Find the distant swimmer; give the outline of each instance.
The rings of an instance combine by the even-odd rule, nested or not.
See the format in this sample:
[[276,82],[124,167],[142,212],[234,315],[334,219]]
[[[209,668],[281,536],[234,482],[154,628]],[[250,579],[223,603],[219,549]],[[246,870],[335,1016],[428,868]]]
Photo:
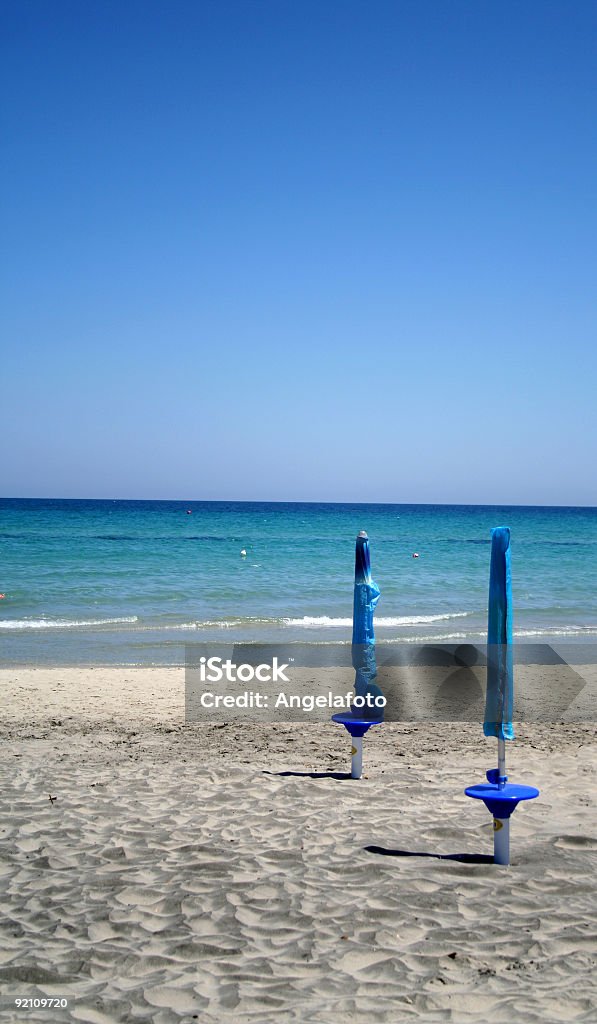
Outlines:
[[246,557],[247,555],[247,551],[244,549],[242,549],[240,553],[241,558],[242,557]]
[[3,594],[0,594],[0,599],[5,599],[5,594],[1,593]]
[[186,512],[187,516],[188,515],[192,514],[192,510],[190,509],[189,508]]
[[419,553],[415,552],[412,554],[412,558],[419,558]]

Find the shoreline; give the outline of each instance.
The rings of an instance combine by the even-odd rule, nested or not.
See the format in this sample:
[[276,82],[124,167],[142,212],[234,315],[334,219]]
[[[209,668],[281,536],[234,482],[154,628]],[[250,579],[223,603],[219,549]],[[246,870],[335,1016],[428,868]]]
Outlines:
[[[34,658],[30,652],[22,657],[11,657],[6,652],[12,647],[17,649],[20,633],[0,630],[0,671],[75,669],[159,670],[184,669],[187,661],[186,651],[241,648],[266,648],[311,651],[310,663],[315,664],[317,655],[323,658],[326,651],[336,651],[340,666],[350,662],[351,640],[331,637],[315,640],[302,637],[290,639],[282,636],[267,639],[239,637],[229,634],[219,639],[198,639],[196,633],[192,640],[168,641],[148,641],[143,645],[163,657],[171,656],[173,647],[181,652],[176,660],[140,660],[105,658],[105,652],[114,638],[110,633],[101,631],[91,634],[92,642],[81,644],[82,636],[71,633],[44,631],[44,647],[50,639],[59,651],[41,662],[39,654]],[[544,634],[513,641],[512,647],[515,665],[546,665],[558,660],[574,665],[597,665],[597,631],[594,636],[584,634],[572,637],[568,633],[556,636]],[[427,652],[439,651],[458,655],[458,650],[475,649],[484,660],[487,650],[486,639],[464,635],[457,639],[434,638],[416,639],[377,639],[376,650],[380,664],[384,657],[391,662],[401,659],[406,662]],[[68,656],[71,644],[79,649],[72,657]],[[80,647],[87,650],[87,657],[81,657]],[[331,664],[329,658],[323,664]]]
[[[180,725],[234,722],[251,726],[268,723],[318,725],[329,723],[331,705],[315,706],[323,694],[346,704],[346,694],[354,692],[354,670],[348,660],[343,666],[297,664],[287,668],[288,682],[202,682],[197,666],[72,666],[0,667],[0,699],[4,706],[4,723],[34,721],[59,716],[84,721],[121,718],[133,724],[176,720]],[[402,665],[378,665],[377,683],[387,702],[382,713],[386,724],[410,724],[477,725],[481,733],[485,698],[486,669],[483,664],[455,662],[440,650],[440,658]],[[516,666],[514,725],[594,724],[597,719],[597,664],[569,664],[557,659],[551,663],[526,663]],[[228,700],[229,706],[213,706],[221,695],[237,696],[245,692],[255,693],[258,699],[248,707]]]

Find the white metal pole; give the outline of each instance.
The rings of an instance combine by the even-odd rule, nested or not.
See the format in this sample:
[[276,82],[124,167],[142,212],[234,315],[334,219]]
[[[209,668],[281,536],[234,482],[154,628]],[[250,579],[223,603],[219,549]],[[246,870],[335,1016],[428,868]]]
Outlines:
[[494,863],[501,865],[509,865],[510,861],[509,840],[509,830],[510,818],[500,819],[495,817],[493,821],[494,835]]
[[[506,754],[505,750],[506,746],[505,740],[498,738],[498,773],[500,780],[504,779],[506,775]],[[505,781],[499,781],[499,788],[503,788],[505,784]]]
[[363,738],[352,736],[352,750],[351,777],[354,779],[360,779],[362,776],[362,756]]
[[[510,861],[509,840],[509,829],[510,821],[509,817],[503,819],[494,817],[493,825],[494,831],[494,863],[502,865],[509,865]],[[505,780],[506,772],[506,743],[504,738],[498,738],[498,772],[499,778],[498,785],[501,790],[506,784]]]

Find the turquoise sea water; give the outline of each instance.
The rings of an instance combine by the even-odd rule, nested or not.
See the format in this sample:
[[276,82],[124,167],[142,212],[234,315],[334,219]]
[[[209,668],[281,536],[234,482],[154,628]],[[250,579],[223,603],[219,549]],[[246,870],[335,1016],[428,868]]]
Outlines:
[[511,526],[516,638],[521,642],[597,638],[597,509],[529,507],[40,500],[3,499],[0,503],[0,656],[1,664],[184,664],[184,643],[202,641],[350,641],[355,535],[363,528],[370,534],[373,574],[382,591],[376,615],[376,630],[379,640],[447,643],[482,642],[485,635],[491,526]]

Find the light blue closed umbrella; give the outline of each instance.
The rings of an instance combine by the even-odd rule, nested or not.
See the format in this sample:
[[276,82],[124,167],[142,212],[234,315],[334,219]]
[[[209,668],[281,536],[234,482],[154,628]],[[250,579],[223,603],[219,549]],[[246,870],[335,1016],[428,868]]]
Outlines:
[[514,739],[513,718],[514,683],[513,664],[513,617],[509,527],[501,526],[491,530],[491,552],[488,615],[487,682],[485,715],[483,729],[485,736],[498,738],[498,767],[485,773],[489,783],[467,788],[465,794],[483,800],[494,818],[494,862],[500,864],[509,865],[509,829],[510,817],[520,800],[534,799],[540,792],[534,787],[509,784],[506,769],[505,742]]
[[374,613],[381,593],[371,575],[369,541],[366,531],[361,531],[356,539],[354,592],[353,603],[352,662],[355,671],[355,701],[350,711],[332,715],[333,720],[345,726],[352,738],[352,748],[351,777],[357,779],[362,777],[362,738],[371,726],[383,720],[383,710],[377,699],[383,700],[382,690],[374,682],[377,675],[375,652]]

